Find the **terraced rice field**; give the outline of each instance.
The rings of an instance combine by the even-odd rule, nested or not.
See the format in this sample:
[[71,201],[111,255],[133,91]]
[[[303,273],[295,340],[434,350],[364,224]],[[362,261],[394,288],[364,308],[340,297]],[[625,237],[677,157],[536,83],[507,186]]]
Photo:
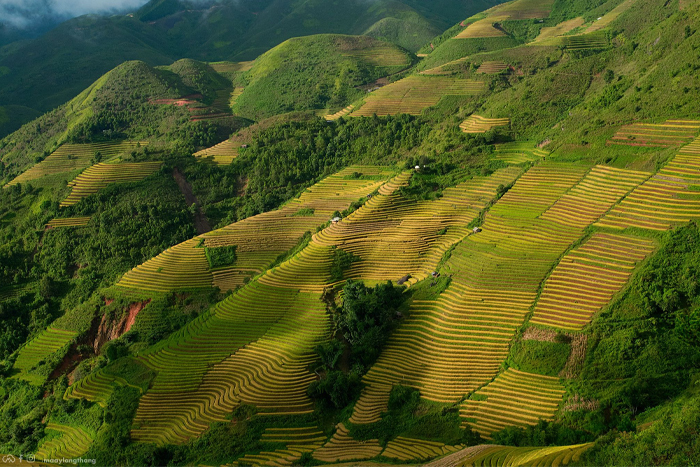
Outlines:
[[96,151],[101,153],[103,161],[122,153],[128,152],[134,149],[138,146],[143,146],[149,144],[145,142],[122,141],[124,142],[112,143],[74,144],[64,144],[45,159],[20,175],[5,186],[11,186],[18,183],[24,183],[41,178],[48,175],[52,175],[82,169],[90,165]]
[[[547,162],[530,169],[488,213],[481,233],[474,235],[465,227],[495,195],[497,186],[511,184],[522,169],[512,166],[485,178],[475,178],[446,191],[438,201],[413,201],[402,198],[398,188],[409,179],[405,173],[384,184],[389,173],[378,168],[352,167],[323,181],[278,211],[260,215],[181,244],[190,250],[237,244],[239,259],[230,270],[235,270],[243,257],[262,274],[166,340],[138,355],[138,361],[158,375],[140,401],[132,431],[134,440],[157,443],[182,443],[204,432],[213,421],[223,421],[240,403],[255,405],[263,416],[306,414],[315,409],[305,390],[316,377],[309,369],[316,358],[313,348],[331,334],[331,323],[320,297],[324,289],[335,284],[330,272],[336,247],[361,257],[344,275],[370,282],[412,275],[409,285],[429,275],[449,247],[460,241],[441,272],[452,275],[452,283],[437,300],[413,302],[411,314],[392,336],[381,357],[364,378],[366,386],[349,421],[362,424],[379,420],[393,385],[402,384],[420,389],[422,396],[431,401],[455,403],[494,378],[507,355],[509,343],[534,304],[541,283],[563,254],[588,226],[557,222],[542,216],[566,193],[585,186],[591,174],[605,171]],[[541,410],[549,414],[551,403],[537,405],[553,395],[554,380],[510,370],[482,389],[489,397],[487,409],[498,411],[501,405],[514,404],[516,424],[529,423]],[[376,441],[359,443],[341,425],[332,439],[314,452],[315,459],[329,462],[374,458],[384,450]],[[294,247],[303,233],[329,220],[333,212],[378,189],[378,193],[349,217],[317,233],[299,254],[264,273],[275,255]],[[75,385],[72,396],[103,399],[115,382],[104,370]],[[152,266],[134,289],[154,283],[149,277],[164,272],[181,274],[202,260],[187,260],[188,253],[178,256],[183,267],[173,267],[174,258]],[[304,452],[287,444],[285,448],[249,456],[243,463],[290,463]],[[514,395],[504,389],[526,381],[530,389]],[[211,285],[218,271],[209,271],[204,257],[202,271]],[[269,432],[270,442],[281,434]],[[192,284],[193,280],[182,278],[182,284]]]
[[563,36],[561,39],[561,46],[567,49],[574,50],[597,49],[609,47],[609,43],[607,37],[604,33],[591,33],[589,34],[581,35]]
[[543,149],[538,148],[534,142],[512,142],[510,143],[500,143],[495,145],[494,159],[502,161],[511,164],[520,164],[528,162],[535,162],[546,158],[549,154],[549,152]]
[[625,0],[611,11],[605,14],[602,18],[595,21],[586,29],[586,33],[589,33],[601,30],[608,27],[614,21],[623,13],[629,9],[638,0]]
[[585,22],[584,18],[578,17],[573,19],[563,22],[553,27],[543,27],[538,36],[533,42],[529,43],[529,45],[536,45],[540,46],[549,45],[558,45],[562,43],[561,37],[576,28],[583,26]]
[[392,335],[377,362],[364,377],[365,388],[349,421],[359,424],[377,422],[386,407],[391,386],[400,384],[420,389],[422,397],[435,402],[456,403],[466,394],[487,383],[497,375],[501,364],[507,356],[509,343],[534,304],[540,284],[561,255],[582,234],[581,230],[535,218],[582,178],[587,168],[569,168],[553,164],[544,164],[529,170],[492,209],[501,205],[499,215],[488,215],[481,233],[469,236],[456,247],[442,270],[442,274],[452,274],[452,282],[436,301],[414,300],[410,315]]
[[379,67],[391,67],[404,66],[408,67],[411,63],[407,55],[403,53],[395,47],[388,45],[377,45],[370,48],[363,48],[346,52],[342,52],[344,56],[356,58]]
[[534,167],[518,180],[517,190],[509,190],[491,210],[491,214],[495,216],[506,215],[512,217],[534,218],[539,216],[553,205],[568,191],[581,181],[587,172],[589,168],[564,164],[550,163],[545,163]]
[[455,66],[465,63],[467,61],[467,57],[463,57],[458,59],[451,61],[439,66],[425,70],[420,72],[421,75],[430,75],[435,76],[448,75],[452,75],[456,74]]
[[485,133],[497,127],[506,127],[510,126],[510,118],[487,118],[477,115],[472,115],[460,124],[460,128],[463,132],[472,134]]
[[440,456],[453,453],[463,448],[463,445],[452,446],[448,446],[442,443],[402,437],[398,436],[395,440],[389,442],[381,455],[388,458],[404,461],[425,461]]
[[[534,304],[542,281],[568,247],[578,239],[587,225],[575,226],[540,217],[565,194],[582,181],[589,168],[543,162],[520,178],[515,185],[489,212],[482,232],[468,237],[454,249],[442,272],[452,275],[452,284],[434,301],[414,300],[410,316],[393,334],[379,359],[364,378],[365,388],[349,421],[359,424],[377,422],[386,407],[391,386],[398,384],[419,388],[422,397],[436,402],[455,403],[463,396],[487,383],[496,376],[507,354],[510,341]],[[546,399],[548,392],[535,387]]]
[[240,142],[232,140],[226,140],[210,148],[204,149],[193,154],[195,158],[205,159],[212,158],[213,162],[219,165],[230,165],[234,159],[238,157],[241,144]]
[[138,441],[159,443],[181,443],[204,432],[212,421],[225,421],[225,417],[241,403],[255,404],[260,412],[271,415],[303,414],[313,412],[313,404],[306,394],[306,389],[315,376],[307,367],[315,360],[314,345],[329,337],[330,323],[319,293],[303,293],[286,288],[269,286],[256,281],[217,305],[210,311],[167,340],[139,356],[139,361],[158,373],[151,387],[141,399],[133,424],[132,437]]
[[382,452],[382,448],[377,440],[357,441],[351,438],[346,427],[341,423],[336,427],[336,431],[331,440],[322,447],[313,453],[313,457],[318,460],[329,463],[356,460],[361,460],[374,458]]
[[500,74],[509,69],[509,65],[504,62],[500,61],[486,61],[481,64],[477,70],[477,73],[486,74]]
[[49,327],[35,338],[28,342],[25,346],[20,349],[14,364],[13,369],[21,371],[17,377],[36,384],[41,384],[45,378],[28,372],[49,356],[65,347],[74,339],[77,334],[76,332],[58,329]]
[[152,259],[128,272],[118,281],[117,286],[142,291],[167,292],[181,290],[212,287],[213,276],[209,269],[209,264],[206,258],[204,248],[199,247],[199,240],[193,239],[174,246]]
[[460,33],[454,39],[468,39],[494,37],[505,36],[506,34],[492,25],[505,20],[514,20],[547,18],[554,0],[516,0],[516,1],[505,3],[492,8],[486,11],[486,17],[472,22]]
[[[315,235],[313,240],[321,245],[336,246],[360,258],[359,262],[353,263],[344,276],[349,279],[360,279],[374,284],[388,280],[397,280],[405,275],[412,276],[406,284],[412,284],[426,277],[433,271],[448,248],[470,232],[465,227],[495,195],[497,186],[511,182],[520,171],[513,168],[500,171],[492,177],[476,178],[445,191],[442,199],[430,202],[418,202],[405,200],[398,192],[387,193],[373,198],[362,208],[341,222]],[[406,183],[410,173],[393,180],[396,184]],[[450,228],[444,235],[436,235],[443,228]]]
[[642,123],[636,123],[623,126],[606,144],[647,147],[673,147],[691,143],[700,131],[700,121],[684,120],[668,120],[662,124]]
[[225,61],[221,62],[212,62],[208,64],[218,73],[227,73],[242,72],[249,71],[252,67],[254,63],[253,61],[235,62],[228,62]]
[[557,410],[565,391],[558,378],[523,372],[509,368],[492,382],[475,393],[479,400],[473,396],[462,404],[460,414],[464,421],[483,437],[489,440],[491,434],[509,426],[521,426],[534,425],[540,420],[551,420]]
[[351,105],[347,107],[343,109],[342,109],[334,114],[324,115],[326,116],[324,118],[328,121],[334,121],[339,119],[342,117],[346,116],[354,110],[355,106]]
[[59,218],[53,219],[45,226],[48,228],[79,227],[83,227],[88,225],[90,217],[76,217],[74,218]]
[[234,87],[229,96],[229,101],[228,103],[229,107],[233,107],[237,101],[239,97],[243,94],[244,90],[244,87]]
[[[137,440],[155,442],[182,442],[203,432],[212,421],[223,421],[226,415],[242,403],[254,404],[263,414],[301,414],[313,411],[313,404],[306,394],[306,387],[316,376],[307,369],[316,358],[312,348],[330,334],[330,322],[320,298],[322,292],[332,281],[330,272],[335,245],[329,245],[320,240],[325,232],[344,225],[352,232],[353,218],[386,213],[370,203],[387,206],[395,200],[396,190],[406,178],[399,177],[379,190],[369,203],[340,223],[318,234],[301,253],[246,286],[168,340],[139,356],[139,360],[158,374],[151,388],[141,399],[132,435]],[[442,218],[461,224],[476,216],[483,205],[495,195],[496,186],[516,176],[519,169],[505,169],[500,175],[490,179],[468,182],[452,192],[446,190],[445,198],[425,207],[440,206],[446,213]],[[330,210],[327,188],[322,190],[318,186],[300,198],[299,205],[315,206],[315,211]],[[408,208],[404,213],[406,235],[427,235],[416,228],[429,217],[415,217],[416,211]],[[342,436],[317,451],[319,459],[335,455]],[[412,273],[428,275],[429,257],[423,263],[409,264]],[[326,184],[381,182],[340,177]],[[381,278],[395,276],[395,271],[380,273],[370,267],[362,275],[379,274]],[[373,264],[371,254],[358,263]],[[433,228],[433,233],[444,224],[437,220]],[[460,210],[466,211],[462,216],[447,215]],[[432,217],[441,211],[426,209]],[[456,241],[445,234],[443,242]],[[395,243],[405,242],[405,237],[397,237]],[[442,255],[438,248],[435,261]]]
[[583,180],[562,197],[548,210],[541,217],[565,225],[571,225],[582,228],[596,221],[626,195],[650,177],[651,173],[619,169],[605,166],[596,166],[587,174]]
[[45,459],[59,459],[63,458],[70,459],[77,458],[86,453],[93,441],[92,436],[81,428],[53,423],[48,423],[45,430],[59,432],[60,436],[50,440],[41,444],[36,452],[35,456],[37,460],[41,461]]
[[418,115],[425,109],[436,105],[442,97],[451,95],[466,96],[480,94],[485,88],[484,82],[465,79],[437,76],[413,75],[383,87],[367,96],[363,105],[352,113],[351,116],[371,116],[375,114],[379,116],[394,115],[402,113]]
[[103,407],[107,407],[107,402],[113,391],[116,383],[115,377],[104,370],[100,372],[94,373],[78,381],[69,387],[64,395],[64,399],[68,400],[73,399],[84,399],[97,403]]
[[656,230],[666,230],[675,225],[686,223],[692,220],[700,219],[700,192],[696,187],[700,186],[700,156],[679,154],[648,180],[637,188],[600,221],[596,225],[603,227],[622,229],[633,227]]
[[95,193],[113,183],[125,183],[139,181],[156,172],[161,166],[163,162],[142,162],[140,163],[99,163],[90,167],[67,185],[71,187],[71,192],[65,200],[61,203],[61,207],[70,206],[76,204],[82,199]]
[[[237,245],[237,260],[233,267],[214,271],[214,285],[225,291],[241,286],[247,278],[262,272],[280,255],[295,246],[305,232],[314,232],[317,227],[328,221],[336,210],[343,211],[354,201],[367,195],[378,189],[392,173],[375,167],[355,166],[350,167],[310,188],[297,200],[291,202],[279,210],[256,216],[204,235],[205,245],[211,247]],[[369,179],[347,179],[355,172],[365,174]]]
[[30,286],[24,285],[12,285],[0,288],[0,302],[13,299],[19,297],[23,293],[29,289],[30,289]]
[[589,323],[593,315],[602,309],[626,284],[636,265],[651,253],[655,246],[652,240],[628,236],[600,233],[596,233],[581,246],[572,251],[565,256],[547,280],[530,323],[574,330],[579,330]]
[[691,155],[700,156],[700,136],[694,140],[694,141],[680,149],[679,154],[684,155]]
[[492,451],[490,450],[496,446],[492,445],[488,445],[482,444],[462,449],[446,456],[423,465],[426,467],[445,467],[468,466],[470,459],[475,459],[481,454]]
[[[329,220],[336,210],[345,210],[354,201],[374,192],[392,173],[381,168],[365,166],[352,166],[320,182],[280,209],[249,218],[175,246],[129,272],[118,282],[118,286],[139,290],[162,292],[191,288],[218,287],[223,291],[231,290],[243,285],[250,277],[261,273],[281,255],[296,245],[305,232],[312,231]],[[202,246],[214,248],[237,245],[235,265],[210,271]],[[370,179],[348,179],[353,173],[361,173]],[[298,215],[306,212],[311,214]]]
[[[105,368],[98,372],[93,373],[69,386],[64,396],[64,400],[77,399],[85,399],[96,403],[103,407],[107,407],[108,401],[112,393],[117,386],[129,386],[138,390],[143,394],[144,388],[138,385],[149,378],[149,370],[146,366],[138,364],[135,360],[131,359],[131,377],[132,381],[127,381],[124,377],[120,376],[120,371],[119,367],[113,372],[111,368]],[[133,370],[140,366],[140,371]]]
[[216,97],[210,106],[205,104],[200,100],[204,97],[200,94],[195,94],[176,99],[156,99],[148,101],[154,105],[173,105],[186,108],[190,115],[189,120],[193,122],[200,121],[215,120],[234,116],[231,111],[230,105],[233,98],[238,99],[237,93],[244,91],[237,91],[235,87],[216,91]]
[[494,8],[492,10],[499,14],[507,14],[509,19],[516,20],[534,19],[547,18],[554,2],[554,0],[516,0],[516,1],[505,3]]
[[[218,287],[223,291],[231,290],[243,285],[250,277],[261,273],[281,255],[296,245],[305,232],[312,231],[329,220],[334,212],[346,209],[352,202],[374,192],[388,178],[391,172],[381,168],[366,166],[352,166],[322,181],[310,188],[297,199],[286,204],[283,208],[246,219],[175,246],[125,274],[119,282],[118,286],[141,291],[166,292],[196,288]],[[203,246],[212,248],[237,245],[235,265],[210,271]],[[369,178],[351,179],[353,173],[360,173]]]
[[445,458],[426,464],[426,467],[465,467],[469,466],[480,467],[499,467],[503,466],[514,467],[528,467],[532,466],[545,467],[556,467],[568,465],[572,462],[576,463],[585,452],[592,447],[593,443],[579,445],[543,447],[518,447],[491,445],[483,445],[465,449],[465,454],[459,452]]
[[495,14],[476,21],[468,25],[464,30],[454,37],[454,40],[459,40],[483,38],[500,37],[507,35],[501,30],[494,27],[495,23],[508,19],[508,14]]
[[[313,412],[313,404],[305,391],[316,376],[307,369],[315,359],[314,346],[330,336],[330,322],[320,295],[331,279],[332,248],[312,243],[297,256],[266,273],[223,301],[170,338],[141,354],[137,361],[158,374],[152,385],[141,400],[131,434],[136,440],[159,443],[179,443],[201,434],[212,421],[221,421],[241,403],[254,404],[261,413],[269,415],[303,414]],[[211,279],[200,243],[211,247],[236,244],[242,252],[265,252],[278,254],[294,246],[303,233],[327,221],[335,210],[344,209],[354,200],[374,191],[383,183],[389,173],[380,168],[355,166],[329,177],[280,210],[252,218],[179,245],[125,275],[119,285],[148,290],[211,285]],[[113,383],[106,369],[95,374],[91,381],[79,382],[69,396],[103,398]],[[284,226],[278,226],[289,221],[285,235],[278,235]],[[165,280],[159,281],[153,279],[164,272]],[[365,177],[355,178],[354,173],[361,173]],[[312,215],[297,215],[301,211]]]
[[301,457],[305,453],[310,452],[321,447],[327,438],[317,427],[306,427],[302,428],[270,428],[266,429],[262,436],[261,441],[271,443],[284,444],[286,449],[279,449],[272,451],[264,451],[257,454],[247,454],[232,465],[250,465],[257,466],[270,465],[281,466],[294,465]]
[[285,444],[287,447],[306,446],[320,446],[325,442],[327,438],[317,426],[310,427],[290,428],[267,428],[261,438],[262,442]]

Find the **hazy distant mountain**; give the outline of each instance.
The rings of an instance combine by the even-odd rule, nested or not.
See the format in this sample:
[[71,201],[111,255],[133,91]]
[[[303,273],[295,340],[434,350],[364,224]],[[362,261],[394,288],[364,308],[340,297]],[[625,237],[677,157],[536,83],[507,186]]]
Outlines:
[[[152,65],[165,65],[183,57],[209,61],[230,60],[251,60],[288,38],[323,33],[366,34],[392,42],[414,51],[447,28],[474,13],[501,2],[501,0],[439,0],[430,2],[415,0],[348,0],[331,4],[324,0],[308,0],[301,2],[289,0],[189,1],[171,0],[153,0],[132,14],[107,17],[85,16],[66,21],[42,36],[33,40],[11,44],[0,50],[0,106],[16,105],[43,112],[51,109],[69,100],[100,76],[126,60],[142,60]],[[10,132],[28,119],[4,109],[10,121],[5,128],[0,128],[0,137]],[[31,34],[27,31],[8,36],[7,42],[24,34]]]

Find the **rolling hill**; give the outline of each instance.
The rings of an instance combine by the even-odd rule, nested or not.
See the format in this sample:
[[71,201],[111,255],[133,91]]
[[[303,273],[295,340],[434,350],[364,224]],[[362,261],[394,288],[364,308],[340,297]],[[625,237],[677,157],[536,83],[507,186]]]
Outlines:
[[0,49],[0,102],[11,122],[5,125],[1,137],[17,129],[35,116],[12,105],[43,113],[64,104],[102,75],[125,61],[140,60],[152,66],[167,65],[181,58],[189,58],[202,61],[240,61],[251,60],[290,38],[318,34],[367,34],[415,51],[458,18],[472,14],[501,0],[423,2],[388,0],[369,2],[362,0],[336,2],[331,9],[326,2],[317,0],[301,2],[286,0],[199,1],[153,0],[132,15],[107,17],[87,16],[69,20],[36,39],[11,43]]
[[411,66],[415,57],[396,46],[364,36],[319,35],[288,40],[257,58],[251,68],[241,79],[243,90],[233,106],[234,113],[256,120],[294,111],[343,107],[363,94],[359,87],[373,82],[380,78],[403,71]]
[[[154,68],[139,60],[122,63],[69,102],[0,141],[4,187],[0,193],[0,414],[0,452],[94,458],[97,465],[426,465],[430,466],[693,465],[699,461],[698,424],[700,201],[700,63],[699,2],[645,0],[513,0],[452,21],[417,55],[377,37],[321,34],[290,38],[247,62],[180,60]],[[176,1],[151,2],[132,19],[161,26],[183,15]],[[422,2],[405,1],[394,9],[436,20]],[[286,2],[261,2],[258,21],[268,21]],[[284,18],[297,20],[320,4],[301,1]],[[349,4],[337,7],[359,23],[366,19]],[[389,32],[398,25],[385,18],[369,25]],[[364,10],[375,14],[389,3],[378,2]],[[454,1],[434,3],[452,12]]]

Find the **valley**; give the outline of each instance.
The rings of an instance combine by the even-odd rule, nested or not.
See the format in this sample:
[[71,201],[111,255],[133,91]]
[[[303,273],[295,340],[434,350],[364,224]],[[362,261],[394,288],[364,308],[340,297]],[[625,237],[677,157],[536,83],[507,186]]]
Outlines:
[[[46,113],[0,139],[0,453],[36,456],[32,465],[56,465],[57,457],[95,459],[96,465],[203,466],[389,465],[464,466],[690,465],[700,460],[697,437],[700,340],[697,261],[700,254],[700,74],[700,3],[644,0],[575,0],[476,2],[468,13],[446,0],[430,7],[409,0],[368,6],[350,1],[332,15],[313,1],[271,21],[286,2],[238,2],[210,14],[228,17],[234,9],[249,23],[239,45],[221,45],[222,52],[161,61],[141,60],[133,54]],[[202,10],[179,12],[178,2],[152,1],[136,13],[141,26],[162,27],[176,15],[189,24]],[[285,31],[274,44],[261,36],[276,27]],[[199,27],[179,33],[201,32],[203,41],[223,38]]]

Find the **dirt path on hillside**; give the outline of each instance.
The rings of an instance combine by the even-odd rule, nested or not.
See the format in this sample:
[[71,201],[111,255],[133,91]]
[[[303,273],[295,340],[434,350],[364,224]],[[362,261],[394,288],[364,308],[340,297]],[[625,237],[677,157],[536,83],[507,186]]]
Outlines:
[[201,206],[194,194],[190,185],[182,173],[178,168],[174,168],[173,172],[173,176],[181,192],[185,197],[187,206],[196,205],[196,210],[194,222],[198,234],[202,234],[212,230],[208,220],[201,210]]

